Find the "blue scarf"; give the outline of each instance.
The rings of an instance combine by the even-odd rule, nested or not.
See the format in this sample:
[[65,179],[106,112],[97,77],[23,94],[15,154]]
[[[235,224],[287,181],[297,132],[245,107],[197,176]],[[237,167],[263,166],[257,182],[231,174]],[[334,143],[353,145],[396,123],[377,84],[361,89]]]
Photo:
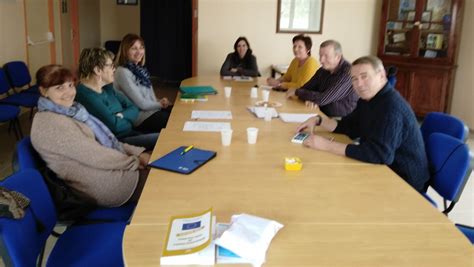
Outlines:
[[84,123],[89,127],[90,127],[94,134],[97,141],[102,145],[106,147],[115,149],[125,154],[125,152],[121,143],[117,139],[111,131],[99,120],[90,114],[88,112],[80,103],[74,102],[72,106],[68,108],[60,105],[56,104],[50,100],[44,97],[40,97],[38,101],[38,111],[48,111],[67,116]]
[[124,66],[128,69],[133,73],[136,79],[137,83],[142,85],[150,89],[152,88],[152,84],[150,78],[150,74],[146,68],[134,63],[130,62],[129,62]]

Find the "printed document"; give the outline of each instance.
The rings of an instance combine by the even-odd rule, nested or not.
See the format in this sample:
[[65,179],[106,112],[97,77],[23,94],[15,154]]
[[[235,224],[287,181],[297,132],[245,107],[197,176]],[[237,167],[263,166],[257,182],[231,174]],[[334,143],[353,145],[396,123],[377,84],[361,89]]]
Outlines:
[[183,131],[207,132],[220,132],[225,129],[231,129],[231,124],[228,122],[212,122],[192,121],[186,121],[184,125]]
[[301,123],[312,117],[318,115],[314,113],[313,114],[301,113],[282,113],[280,112],[279,114],[280,118],[283,122],[292,123]]
[[227,111],[223,110],[221,111],[199,110],[194,110],[193,109],[191,118],[194,119],[227,119],[231,120],[232,119],[232,115],[231,111]]
[[186,265],[190,264],[203,265],[214,265],[215,259],[215,245],[213,242],[213,224],[216,222],[212,215],[212,209],[196,214],[180,216],[175,216],[171,217],[170,222],[162,255],[160,259],[160,264],[165,265]]

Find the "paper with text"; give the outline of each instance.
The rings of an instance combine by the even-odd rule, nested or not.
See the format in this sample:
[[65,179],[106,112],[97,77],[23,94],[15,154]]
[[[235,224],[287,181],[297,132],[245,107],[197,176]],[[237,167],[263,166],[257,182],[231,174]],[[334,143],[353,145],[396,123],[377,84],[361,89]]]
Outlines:
[[280,112],[279,114],[280,118],[283,122],[292,123],[301,123],[312,117],[318,115],[315,113],[310,114],[306,113],[282,113]]
[[231,129],[231,124],[227,122],[212,122],[190,121],[186,121],[184,125],[183,131],[187,131],[206,132],[220,132],[225,129]]
[[232,119],[232,115],[231,111],[220,110],[216,111],[204,110],[193,110],[192,113],[191,118],[194,119],[227,119],[231,120]]

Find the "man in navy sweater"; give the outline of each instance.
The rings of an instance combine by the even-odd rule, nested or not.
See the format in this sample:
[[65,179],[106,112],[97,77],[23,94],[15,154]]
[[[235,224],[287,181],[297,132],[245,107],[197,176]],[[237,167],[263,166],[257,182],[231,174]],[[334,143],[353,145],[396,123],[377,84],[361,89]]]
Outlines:
[[360,144],[345,144],[333,141],[313,134],[304,141],[304,145],[314,149],[327,151],[366,162],[387,165],[403,179],[419,192],[425,192],[427,188],[429,177],[428,163],[422,137],[414,114],[408,103],[400,95],[387,81],[385,70],[381,60],[376,57],[366,56],[358,59],[352,63],[351,76],[353,86],[360,98],[354,111],[340,121],[315,116],[298,126],[297,131],[302,131],[307,128],[312,129],[312,127],[320,125],[325,129],[332,132],[345,134],[352,138],[360,137]]

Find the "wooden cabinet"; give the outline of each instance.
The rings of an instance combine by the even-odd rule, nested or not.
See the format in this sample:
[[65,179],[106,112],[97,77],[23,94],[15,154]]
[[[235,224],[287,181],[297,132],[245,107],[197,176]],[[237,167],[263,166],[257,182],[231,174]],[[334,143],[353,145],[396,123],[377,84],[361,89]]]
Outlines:
[[458,53],[464,0],[383,0],[379,39],[378,56],[383,61],[385,66],[395,65],[398,69],[396,89],[406,98],[414,110],[417,116],[423,116],[427,113],[434,111],[449,112],[451,103],[452,91]]

